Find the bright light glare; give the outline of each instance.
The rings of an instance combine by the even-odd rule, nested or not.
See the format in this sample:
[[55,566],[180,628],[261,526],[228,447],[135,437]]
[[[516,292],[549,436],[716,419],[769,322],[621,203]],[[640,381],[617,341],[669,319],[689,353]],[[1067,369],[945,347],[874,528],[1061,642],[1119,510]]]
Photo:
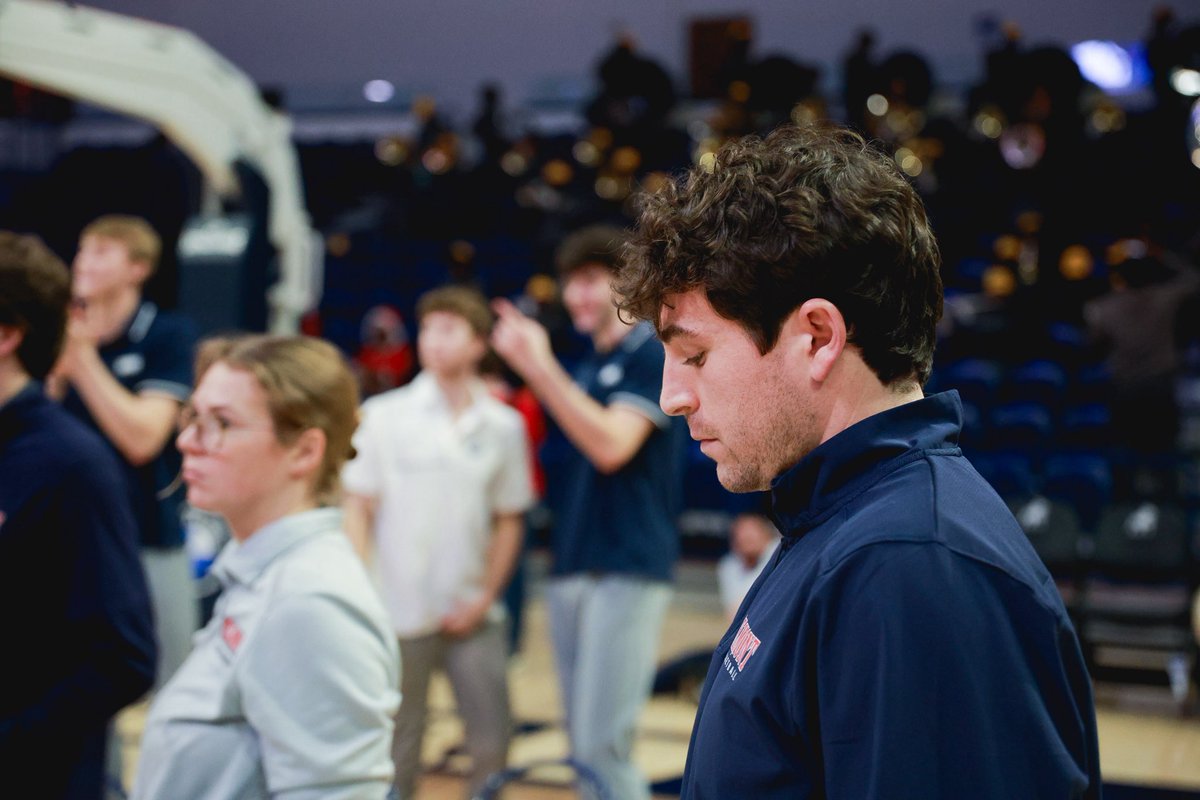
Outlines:
[[383,79],[376,79],[367,82],[364,86],[363,91],[364,96],[369,102],[376,103],[386,103],[394,97],[395,93],[395,87],[391,82]]
[[1175,70],[1171,75],[1170,80],[1173,89],[1181,95],[1194,97],[1200,95],[1200,71],[1183,68]]
[[1071,46],[1071,55],[1084,77],[1105,91],[1119,92],[1129,90],[1134,80],[1134,66],[1129,53],[1119,45],[1110,41],[1088,40]]

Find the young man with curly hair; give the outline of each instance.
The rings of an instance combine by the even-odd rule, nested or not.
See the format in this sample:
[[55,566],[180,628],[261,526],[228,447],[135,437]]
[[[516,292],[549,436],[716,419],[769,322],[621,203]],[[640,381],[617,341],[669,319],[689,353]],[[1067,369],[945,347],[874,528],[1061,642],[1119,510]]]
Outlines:
[[681,798],[1042,798],[1099,797],[1100,781],[1092,690],[1077,637],[1051,578],[1004,504],[957,448],[962,408],[955,392],[924,397],[942,303],[939,252],[921,201],[893,163],[847,130],[786,127],[763,139],[736,140],[680,181],[647,197],[617,285],[625,313],[655,323],[666,350],[661,407],[684,418],[727,489],[738,492],[769,490],[782,543],[744,601],[714,655],[698,709]]

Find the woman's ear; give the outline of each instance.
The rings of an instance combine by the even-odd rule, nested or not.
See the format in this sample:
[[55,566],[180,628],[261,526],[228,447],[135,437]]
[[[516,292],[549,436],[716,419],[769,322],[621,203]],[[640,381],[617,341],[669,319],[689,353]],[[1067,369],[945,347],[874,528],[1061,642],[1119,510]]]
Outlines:
[[303,431],[292,444],[290,450],[290,463],[289,474],[293,477],[303,477],[313,475],[318,471],[323,463],[327,442],[324,431],[318,428],[310,428]]

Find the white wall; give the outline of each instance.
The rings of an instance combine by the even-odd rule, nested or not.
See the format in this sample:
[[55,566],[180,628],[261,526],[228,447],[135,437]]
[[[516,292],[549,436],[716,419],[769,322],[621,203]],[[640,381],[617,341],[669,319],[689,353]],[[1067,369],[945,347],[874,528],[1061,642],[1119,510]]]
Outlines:
[[[429,0],[419,3],[412,0],[84,0],[86,4],[189,28],[261,82],[286,86],[295,98],[347,94],[370,78],[386,78],[413,91],[433,93],[450,112],[468,113],[474,108],[477,89],[484,80],[499,80],[510,103],[520,103],[557,80],[586,89],[594,65],[620,28],[632,30],[642,49],[657,58],[683,87],[687,68],[686,20],[694,17],[748,14],[754,21],[756,56],[779,51],[822,66],[827,88],[839,83],[838,61],[860,26],[869,25],[877,32],[878,51],[885,54],[900,48],[915,48],[931,58],[939,84],[962,85],[975,79],[982,59],[973,21],[985,11],[1020,24],[1027,42],[1067,44],[1092,37],[1131,41],[1144,38],[1156,0],[1003,0],[1002,5],[984,0],[736,0]],[[1183,0],[1177,0],[1175,10],[1200,18]]]

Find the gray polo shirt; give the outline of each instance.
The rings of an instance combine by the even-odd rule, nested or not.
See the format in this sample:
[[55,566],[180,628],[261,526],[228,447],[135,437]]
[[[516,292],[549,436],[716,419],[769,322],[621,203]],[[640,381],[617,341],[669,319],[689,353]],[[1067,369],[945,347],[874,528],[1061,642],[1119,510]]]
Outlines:
[[146,722],[133,800],[245,800],[268,798],[340,800],[381,799],[387,794],[393,774],[391,756],[392,718],[399,704],[399,655],[389,621],[363,566],[340,529],[340,511],[321,509],[288,516],[259,530],[243,542],[230,541],[211,568],[224,587],[210,622],[196,637],[191,655],[154,701]]

